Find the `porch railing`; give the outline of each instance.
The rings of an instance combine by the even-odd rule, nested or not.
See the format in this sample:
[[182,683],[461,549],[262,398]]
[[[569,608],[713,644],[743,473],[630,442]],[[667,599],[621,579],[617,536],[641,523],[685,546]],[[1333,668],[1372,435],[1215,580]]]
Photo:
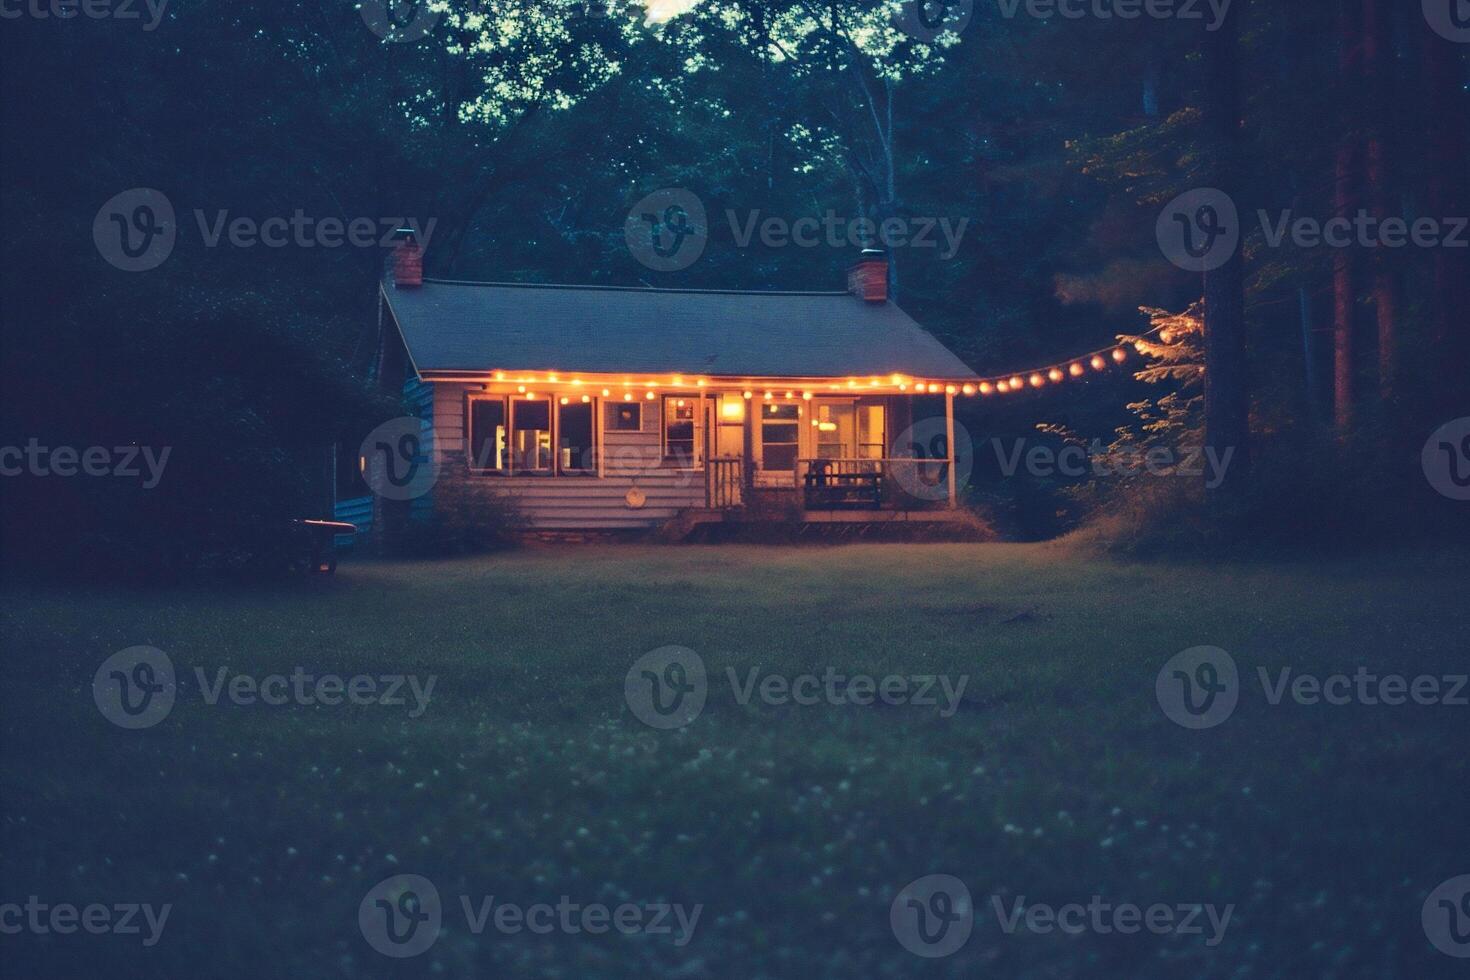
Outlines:
[[795,486],[803,495],[806,509],[919,509],[949,500],[948,481],[951,459],[881,458],[837,458],[833,459],[799,459],[794,472]]
[[715,456],[708,459],[705,469],[707,489],[707,506],[716,509],[732,509],[743,505],[743,488],[742,461],[740,457],[723,457]]

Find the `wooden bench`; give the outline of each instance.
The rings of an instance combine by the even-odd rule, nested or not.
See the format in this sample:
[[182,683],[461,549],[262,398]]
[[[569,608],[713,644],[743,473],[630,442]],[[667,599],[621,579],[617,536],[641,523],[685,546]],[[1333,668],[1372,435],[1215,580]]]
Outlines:
[[882,473],[877,471],[833,471],[818,462],[805,474],[804,485],[805,506],[809,509],[880,509],[882,497]]

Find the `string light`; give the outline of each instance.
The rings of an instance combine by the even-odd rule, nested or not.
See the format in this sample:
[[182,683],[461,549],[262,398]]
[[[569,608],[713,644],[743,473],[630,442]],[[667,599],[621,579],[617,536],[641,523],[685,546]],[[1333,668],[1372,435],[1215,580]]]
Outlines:
[[952,385],[946,385],[945,388],[945,394],[950,395],[956,394],[957,390],[956,386]]
[[973,396],[976,390],[974,385],[966,384],[962,386],[963,393],[967,396]]
[[1058,368],[1051,368],[1048,373],[1048,379],[1053,382],[1059,382],[1063,380],[1063,372]]
[[979,393],[983,396],[988,396],[993,392],[994,386],[989,382],[982,381],[978,386]]
[[1080,362],[1073,362],[1068,369],[1070,375],[1074,377],[1079,377],[1083,375],[1086,370]]
[[519,385],[517,389],[518,393],[525,393],[527,390],[526,386],[523,384]]
[[1120,364],[1124,362],[1127,357],[1127,353],[1125,349],[1121,347],[1113,349],[1112,356],[1114,361]]
[[1045,380],[1040,373],[1032,373],[1029,379],[1031,385],[1036,388],[1044,386]]
[[1091,359],[1090,363],[1093,369],[1100,371],[1105,369],[1106,363],[1100,355],[1094,355]]
[[753,392],[749,390],[745,390],[742,394],[745,400],[750,400],[753,396]]

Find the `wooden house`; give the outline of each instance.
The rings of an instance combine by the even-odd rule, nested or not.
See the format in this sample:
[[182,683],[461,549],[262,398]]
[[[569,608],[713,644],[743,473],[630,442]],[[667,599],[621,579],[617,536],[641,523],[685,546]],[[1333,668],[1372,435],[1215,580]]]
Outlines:
[[955,396],[974,392],[978,378],[962,361],[887,298],[887,261],[882,252],[865,251],[850,271],[845,291],[765,292],[456,282],[423,278],[417,244],[402,242],[379,292],[383,338],[379,375],[390,388],[403,383],[418,411],[438,475],[425,509],[446,489],[512,497],[531,529],[572,531],[648,529],[676,523],[743,520],[840,521],[954,520],[958,486],[949,460]]

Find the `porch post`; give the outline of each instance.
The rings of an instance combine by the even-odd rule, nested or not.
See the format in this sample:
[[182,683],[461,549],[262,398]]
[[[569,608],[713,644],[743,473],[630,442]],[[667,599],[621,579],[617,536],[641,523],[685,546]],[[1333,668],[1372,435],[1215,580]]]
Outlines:
[[759,403],[753,398],[745,401],[743,441],[742,481],[745,488],[753,488],[755,467],[754,454],[754,416]]
[[946,432],[946,450],[949,461],[947,468],[948,480],[948,494],[949,506],[952,510],[958,507],[957,494],[957,480],[955,450],[954,395],[947,390],[945,400]]

